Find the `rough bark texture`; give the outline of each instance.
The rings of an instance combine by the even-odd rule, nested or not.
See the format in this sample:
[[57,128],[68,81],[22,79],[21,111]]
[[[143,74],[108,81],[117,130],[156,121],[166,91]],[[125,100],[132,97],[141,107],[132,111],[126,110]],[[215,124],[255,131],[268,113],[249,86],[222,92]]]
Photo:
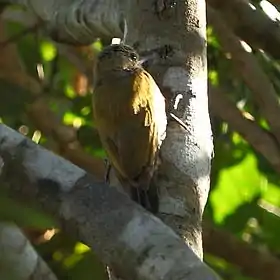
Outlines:
[[45,210],[56,218],[59,222],[61,227],[75,238],[82,241],[93,249],[99,257],[124,279],[167,279],[191,279],[196,280],[201,279],[218,279],[214,274],[172,230],[158,219],[130,200],[127,196],[104,184],[95,182],[92,176],[88,175],[85,171],[45,150],[28,139],[5,126],[0,124],[0,156],[2,160],[0,175],[0,183],[5,186],[18,198],[22,199],[26,202],[36,202]]

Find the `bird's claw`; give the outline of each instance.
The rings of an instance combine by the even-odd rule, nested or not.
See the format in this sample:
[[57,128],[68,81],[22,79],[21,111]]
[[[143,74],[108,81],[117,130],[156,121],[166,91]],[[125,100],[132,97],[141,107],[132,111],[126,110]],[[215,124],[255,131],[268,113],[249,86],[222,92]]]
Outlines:
[[105,160],[106,171],[105,174],[105,183],[109,184],[110,182],[110,176],[111,166],[110,162],[106,159]]

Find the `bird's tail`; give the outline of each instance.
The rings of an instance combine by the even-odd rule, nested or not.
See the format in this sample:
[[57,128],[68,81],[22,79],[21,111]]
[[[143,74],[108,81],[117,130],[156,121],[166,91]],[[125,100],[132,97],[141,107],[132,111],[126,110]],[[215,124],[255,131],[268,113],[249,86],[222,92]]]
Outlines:
[[158,212],[159,208],[159,189],[155,181],[156,176],[152,176],[152,177],[147,173],[145,178],[144,175],[141,179],[131,181],[124,178],[116,171],[116,176],[121,184],[124,190],[131,198],[133,200],[152,213],[155,214]]
[[147,186],[141,188],[141,186],[137,187],[132,187],[130,188],[131,192],[131,197],[135,202],[139,203],[143,207],[152,213],[155,214],[158,212],[159,208],[159,191],[153,179],[152,179],[150,183],[148,189]]

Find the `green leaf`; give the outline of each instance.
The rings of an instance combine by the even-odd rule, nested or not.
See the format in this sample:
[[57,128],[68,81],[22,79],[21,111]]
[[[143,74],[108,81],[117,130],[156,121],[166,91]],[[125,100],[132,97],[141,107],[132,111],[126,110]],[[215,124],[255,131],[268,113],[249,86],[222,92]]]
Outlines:
[[54,227],[55,221],[51,217],[35,208],[32,208],[7,197],[1,191],[0,202],[0,221],[13,222],[22,227],[30,227],[40,229],[44,229]]
[[226,216],[227,216],[233,213],[238,207],[247,202],[249,202],[262,191],[261,181],[260,180],[261,176],[258,171],[256,167],[257,166],[256,159],[253,153],[250,153],[237,165],[224,169],[220,172],[218,181],[215,189],[211,192],[210,201],[214,210],[214,218],[217,223],[222,223]]
[[40,51],[43,59],[48,62],[53,60],[56,56],[57,54],[57,50],[53,43],[52,43],[49,41],[42,41],[40,45]]

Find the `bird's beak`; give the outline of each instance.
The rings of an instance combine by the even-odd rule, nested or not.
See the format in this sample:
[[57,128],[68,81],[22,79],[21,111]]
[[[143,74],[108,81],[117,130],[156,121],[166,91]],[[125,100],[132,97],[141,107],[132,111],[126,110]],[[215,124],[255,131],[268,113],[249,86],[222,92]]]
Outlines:
[[156,58],[157,57],[155,53],[151,53],[153,54],[150,54],[139,59],[139,64],[142,65],[150,60],[152,60]]

